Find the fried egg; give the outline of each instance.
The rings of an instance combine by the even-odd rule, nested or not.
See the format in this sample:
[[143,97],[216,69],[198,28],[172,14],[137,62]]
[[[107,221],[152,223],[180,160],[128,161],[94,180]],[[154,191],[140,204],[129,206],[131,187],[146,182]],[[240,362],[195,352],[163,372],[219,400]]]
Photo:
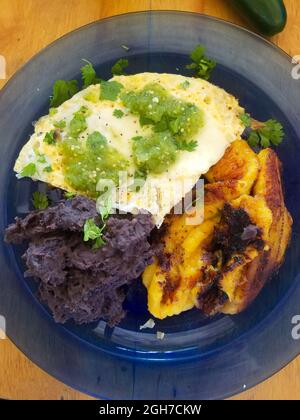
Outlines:
[[[107,140],[108,144],[119,152],[127,161],[127,179],[123,180],[118,192],[118,198],[112,205],[120,210],[133,213],[143,210],[150,212],[157,226],[161,225],[173,206],[181,200],[194,186],[199,178],[221,159],[230,144],[241,137],[244,127],[239,117],[244,111],[240,106],[237,99],[222,89],[204,80],[169,74],[143,73],[130,76],[116,76],[112,80],[121,83],[126,91],[138,91],[150,84],[159,84],[173,97],[197,106],[203,113],[204,123],[193,139],[198,143],[194,151],[181,151],[175,162],[162,173],[149,173],[142,187],[137,191],[128,191],[127,187],[132,184],[136,168],[132,153],[133,138],[140,136],[148,136],[151,132],[151,127],[141,124],[138,116],[131,113],[125,106],[120,97],[113,101],[100,99],[101,85],[93,85],[81,91],[57,108],[55,112],[40,118],[35,124],[35,131],[21,151],[14,167],[18,177],[27,176],[73,193],[82,193],[70,185],[65,177],[60,149],[44,141],[46,134],[56,129],[58,123],[64,120],[64,125],[69,125],[75,113],[83,107],[88,109],[85,131],[80,134],[78,141],[84,141],[92,132],[100,132]],[[34,164],[36,169],[34,174],[24,174],[24,169],[30,164]],[[66,133],[62,128],[60,141],[64,141]],[[122,118],[116,118],[116,111],[122,111]]]

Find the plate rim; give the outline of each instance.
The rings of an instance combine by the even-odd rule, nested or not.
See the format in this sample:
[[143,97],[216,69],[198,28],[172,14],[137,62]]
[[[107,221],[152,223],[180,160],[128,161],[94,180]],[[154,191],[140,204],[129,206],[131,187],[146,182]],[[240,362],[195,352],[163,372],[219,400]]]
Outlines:
[[[109,20],[114,20],[120,17],[135,15],[141,15],[154,14],[161,15],[163,14],[192,15],[213,21],[219,22],[235,28],[262,41],[286,57],[290,62],[292,58],[287,52],[269,40],[254,32],[244,27],[228,21],[224,19],[219,18],[201,13],[183,11],[167,10],[147,10],[143,11],[120,14],[96,20],[73,30],[63,35],[47,45],[35,54],[22,65],[9,79],[1,89],[0,94],[0,98],[10,87],[17,75],[23,71],[33,61],[43,54],[54,45],[58,43],[63,39],[70,37],[75,33],[83,30],[98,24],[101,22]],[[59,376],[51,373],[50,375],[73,388],[92,396],[99,398],[99,395],[96,395],[89,391],[87,391],[79,386],[75,386]],[[293,356],[291,360],[270,375],[265,375],[267,376],[263,379],[246,388],[248,390],[267,379],[272,377],[291,362],[294,358]],[[46,370],[34,361],[28,356],[27,352],[23,350],[10,338],[16,347],[37,366],[49,374]],[[235,392],[229,393],[223,397],[227,398],[237,394]]]

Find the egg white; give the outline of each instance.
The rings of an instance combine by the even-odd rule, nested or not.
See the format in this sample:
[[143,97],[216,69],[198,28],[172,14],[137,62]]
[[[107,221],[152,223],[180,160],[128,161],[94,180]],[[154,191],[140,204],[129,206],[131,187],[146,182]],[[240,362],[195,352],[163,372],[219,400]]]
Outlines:
[[[244,110],[239,105],[236,99],[222,89],[204,80],[169,74],[143,73],[131,76],[118,76],[113,79],[121,83],[126,90],[139,90],[151,83],[159,83],[174,97],[193,103],[203,111],[204,117],[204,125],[193,139],[199,144],[194,152],[180,151],[177,161],[165,172],[159,175],[149,174],[145,183],[139,192],[122,193],[118,194],[118,202],[113,203],[115,208],[134,213],[141,210],[146,210],[151,213],[157,226],[161,225],[165,217],[170,211],[174,204],[180,201],[192,188],[200,177],[222,158],[228,146],[235,140],[240,138],[244,128],[239,116]],[[119,98],[115,101],[100,100],[100,85],[93,85],[78,93],[59,107],[56,114],[42,117],[35,125],[34,133],[21,151],[14,168],[20,178],[21,170],[29,163],[36,163],[37,173],[34,178],[70,192],[76,192],[64,179],[62,164],[62,157],[59,153],[58,148],[43,142],[46,133],[55,128],[54,123],[63,120],[68,124],[72,119],[74,114],[83,106],[89,108],[90,114],[87,118],[87,130],[81,134],[79,141],[84,141],[89,134],[97,130],[106,137],[110,145],[117,149],[129,162],[127,184],[131,184],[135,169],[132,154],[132,138],[136,136],[144,136],[151,133],[151,129],[140,125],[138,117],[129,113]],[[116,109],[122,110],[124,114],[123,118],[116,118],[113,114]],[[47,160],[43,163],[38,162],[38,155],[44,155]],[[47,164],[52,166],[52,172],[43,172]],[[187,84],[183,85],[185,81],[189,82],[188,87],[184,88]]]

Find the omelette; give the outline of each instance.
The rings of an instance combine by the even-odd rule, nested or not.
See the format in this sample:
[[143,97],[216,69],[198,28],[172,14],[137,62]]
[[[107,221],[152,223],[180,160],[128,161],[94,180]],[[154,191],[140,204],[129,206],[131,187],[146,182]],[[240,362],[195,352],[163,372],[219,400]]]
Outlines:
[[[153,219],[157,227],[161,226],[166,216],[171,210],[193,187],[201,176],[220,160],[231,143],[240,138],[245,128],[239,116],[244,112],[235,97],[205,80],[170,74],[143,73],[130,76],[116,76],[108,82],[92,85],[78,93],[35,123],[34,132],[21,151],[14,168],[19,178],[26,177],[41,181],[69,192],[95,198],[107,190],[112,191],[111,185],[116,186],[115,193],[111,195],[113,208],[134,214],[145,210],[153,215]],[[141,181],[136,189],[136,180]]]

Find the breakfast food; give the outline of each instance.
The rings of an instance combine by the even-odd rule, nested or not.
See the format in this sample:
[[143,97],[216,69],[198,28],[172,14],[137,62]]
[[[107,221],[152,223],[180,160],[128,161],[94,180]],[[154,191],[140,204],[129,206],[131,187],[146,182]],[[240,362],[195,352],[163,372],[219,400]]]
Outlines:
[[[34,132],[19,154],[14,168],[18,178],[29,177],[59,191],[57,200],[50,203],[50,195],[35,191],[33,198],[34,210],[22,219],[18,218],[6,229],[5,238],[8,243],[20,244],[25,241],[29,244],[23,258],[27,267],[25,277],[33,277],[39,282],[39,298],[51,309],[56,321],[62,323],[72,320],[79,324],[105,319],[111,327],[118,324],[125,315],[123,304],[127,292],[134,283],[142,281],[147,290],[149,312],[156,318],[163,319],[196,307],[208,316],[218,313],[235,314],[247,308],[259,293],[267,280],[281,265],[290,239],[292,221],[284,202],[279,159],[270,146],[279,144],[283,137],[282,125],[274,120],[261,123],[252,119],[233,96],[207,81],[216,63],[205,57],[203,48],[199,46],[191,56],[193,63],[187,67],[194,70],[198,78],[167,74],[145,73],[128,76],[120,74],[125,60],[114,65],[114,77],[108,81],[101,80],[89,62],[82,70],[84,85],[80,92],[76,81],[59,81],[55,84],[49,114],[36,121]],[[204,196],[203,219],[190,223],[201,206],[194,195],[199,178],[205,179]],[[197,204],[178,214],[177,207],[189,194]]]
[[[168,74],[144,73],[131,76],[118,76],[112,79],[109,89],[98,84],[90,86],[79,93],[56,109],[53,113],[40,119],[35,125],[35,132],[22,150],[15,164],[15,171],[21,176],[27,175],[61,189],[95,198],[99,195],[96,189],[97,185],[102,178],[113,181],[116,186],[128,187],[123,195],[119,188],[118,201],[112,204],[121,210],[134,213],[142,209],[152,213],[156,223],[159,227],[172,207],[178,203],[204,173],[221,158],[229,144],[242,134],[244,127],[239,117],[242,110],[235,98],[219,88],[203,80]],[[133,183],[137,172],[145,181],[139,191],[130,191],[130,187]],[[125,179],[119,182],[119,172],[125,172]]]
[[271,274],[276,271],[282,262],[285,251],[289,241],[291,230],[291,218],[284,204],[281,182],[280,163],[275,153],[269,148],[256,155],[244,140],[236,140],[227,151],[224,156],[205,176],[208,182],[205,187],[204,222],[197,226],[187,226],[185,219],[191,217],[191,213],[180,216],[174,215],[169,218],[165,231],[161,238],[164,247],[156,262],[147,267],[143,275],[143,281],[148,290],[148,299],[149,311],[156,317],[161,319],[197,307],[209,316],[219,312],[234,314],[246,308],[257,295]]
[[122,305],[126,295],[126,287],[141,275],[145,267],[153,261],[153,252],[147,239],[154,225],[149,215],[125,216],[121,218],[112,217],[108,220],[105,235],[105,245],[98,249],[93,249],[90,245],[82,241],[82,233],[85,221],[99,218],[94,201],[84,197],[79,196],[68,200],[62,200],[53,207],[31,213],[22,220],[17,218],[15,223],[6,230],[6,242],[11,243],[20,243],[25,240],[29,241],[29,246],[23,257],[27,267],[26,277],[31,276],[39,280],[39,295],[42,301],[48,304],[53,313],[55,320],[62,323],[72,319],[79,324],[96,321],[101,318],[107,321],[111,325],[118,324],[125,314]]

